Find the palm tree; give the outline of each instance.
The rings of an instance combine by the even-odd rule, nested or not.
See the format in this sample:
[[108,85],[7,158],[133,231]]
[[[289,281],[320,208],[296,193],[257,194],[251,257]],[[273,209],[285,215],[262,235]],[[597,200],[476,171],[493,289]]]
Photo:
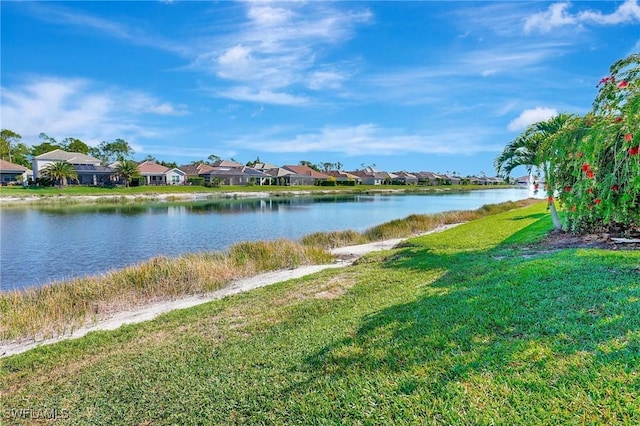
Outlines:
[[59,187],[66,186],[67,182],[67,179],[77,179],[77,173],[75,169],[72,164],[61,161],[57,161],[59,162],[54,162],[48,165],[42,170],[42,174],[52,180],[57,182]]
[[562,227],[552,198],[555,188],[553,184],[554,179],[550,171],[554,169],[554,164],[557,157],[556,150],[562,136],[574,119],[573,115],[561,113],[545,121],[532,124],[520,135],[506,146],[501,154],[495,159],[494,165],[498,174],[507,180],[514,168],[521,166],[525,166],[530,176],[534,167],[543,171],[547,188],[547,194],[550,198],[550,207],[554,228],[558,230]]
[[125,160],[120,161],[115,168],[116,173],[123,178],[125,182],[125,186],[128,188],[130,185],[130,181],[134,178],[140,177],[141,176],[136,162],[132,160]]

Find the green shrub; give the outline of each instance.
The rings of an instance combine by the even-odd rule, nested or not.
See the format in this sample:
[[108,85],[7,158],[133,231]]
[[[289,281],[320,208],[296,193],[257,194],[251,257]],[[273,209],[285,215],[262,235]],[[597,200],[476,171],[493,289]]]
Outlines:
[[189,177],[187,180],[188,183],[192,185],[199,186],[203,186],[205,185],[205,181],[204,178],[200,177]]

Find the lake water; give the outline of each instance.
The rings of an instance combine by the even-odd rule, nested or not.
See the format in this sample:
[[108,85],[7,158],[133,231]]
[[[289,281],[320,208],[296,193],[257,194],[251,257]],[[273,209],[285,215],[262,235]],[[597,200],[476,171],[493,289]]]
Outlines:
[[296,240],[307,234],[315,232],[351,229],[361,231],[378,224],[410,215],[456,210],[474,209],[486,204],[527,198],[530,192],[520,189],[489,189],[485,190],[433,195],[352,195],[251,199],[227,199],[174,203],[134,204],[115,207],[98,205],[69,207],[16,207],[0,209],[0,286],[2,290],[39,285],[52,281],[95,274],[137,263],[159,255],[176,256],[190,252],[222,250],[239,241],[285,238]]

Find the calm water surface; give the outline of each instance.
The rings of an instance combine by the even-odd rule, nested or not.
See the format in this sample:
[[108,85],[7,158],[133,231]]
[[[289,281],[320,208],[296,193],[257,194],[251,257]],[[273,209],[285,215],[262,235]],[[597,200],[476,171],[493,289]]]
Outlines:
[[256,199],[246,200],[213,200],[183,203],[142,204],[121,206],[45,207],[0,208],[0,285],[3,290],[46,284],[50,281],[95,274],[137,263],[158,255],[176,256],[190,252],[222,250],[239,241],[285,238],[294,240],[312,232],[351,229],[362,231],[372,226],[409,215],[478,208],[484,204],[527,198],[530,193],[521,189],[492,189],[439,195],[358,195]]

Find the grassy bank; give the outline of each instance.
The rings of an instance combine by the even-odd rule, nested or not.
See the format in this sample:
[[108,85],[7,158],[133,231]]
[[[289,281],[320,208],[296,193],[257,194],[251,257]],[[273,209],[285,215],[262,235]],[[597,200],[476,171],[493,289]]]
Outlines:
[[638,252],[591,249],[552,249],[539,243],[551,226],[543,205],[536,205],[479,219],[438,234],[411,239],[403,248],[367,256],[352,267],[332,270],[165,315],[148,323],[126,326],[114,332],[101,332],[1,360],[0,381],[6,423],[31,424],[20,409],[59,415],[60,424],[357,424],[640,424],[640,401],[636,400],[640,382],[640,285]]
[[289,268],[309,264],[330,263],[334,258],[323,249],[335,247],[410,236],[450,223],[457,223],[534,202],[533,200],[525,200],[517,203],[509,202],[496,205],[488,205],[473,211],[452,212],[432,215],[415,215],[376,226],[362,233],[347,231],[335,233],[317,233],[303,238],[300,243],[281,240],[264,242],[244,242],[233,245],[228,251],[192,254],[177,258],[159,257],[143,263],[97,276],[72,280],[24,290],[0,293],[0,341],[30,338],[42,339],[65,334],[84,324],[104,317],[115,312],[166,299],[211,292],[229,285],[233,280],[258,274],[262,272]]
[[267,193],[275,196],[296,194],[301,192],[313,194],[318,193],[365,193],[386,192],[390,191],[412,193],[437,193],[502,188],[507,186],[459,185],[425,186],[403,185],[378,185],[338,186],[333,187],[325,186],[225,186],[208,188],[203,186],[143,186],[126,188],[122,187],[107,188],[82,186],[68,186],[63,188],[53,187],[34,187],[24,188],[17,186],[0,187],[0,197],[5,198],[2,205],[10,205],[13,198],[22,202],[27,199],[31,202],[53,202],[62,199],[76,198],[76,202],[90,202],[85,197],[93,197],[111,199],[121,202],[131,202],[132,198],[143,200],[172,197],[179,199],[194,195],[217,197],[233,194]]

